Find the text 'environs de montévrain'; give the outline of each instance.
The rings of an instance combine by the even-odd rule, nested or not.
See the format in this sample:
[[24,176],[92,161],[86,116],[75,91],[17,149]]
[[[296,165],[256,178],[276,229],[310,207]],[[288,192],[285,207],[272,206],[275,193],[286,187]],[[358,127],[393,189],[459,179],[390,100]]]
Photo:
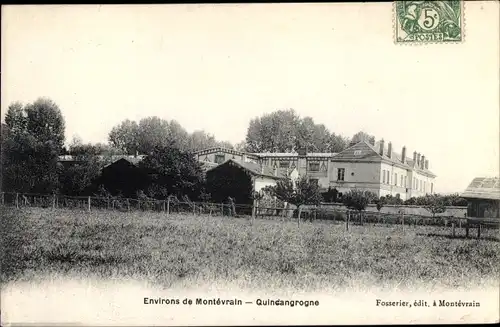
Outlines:
[[243,301],[239,299],[222,299],[218,298],[208,299],[199,298],[193,299],[186,298],[182,300],[174,298],[150,298],[144,297],[144,304],[180,305],[197,305],[220,306],[239,306],[245,304],[255,304],[258,306],[275,306],[304,307],[319,306],[319,301],[314,301],[271,299],[257,299],[255,302]]

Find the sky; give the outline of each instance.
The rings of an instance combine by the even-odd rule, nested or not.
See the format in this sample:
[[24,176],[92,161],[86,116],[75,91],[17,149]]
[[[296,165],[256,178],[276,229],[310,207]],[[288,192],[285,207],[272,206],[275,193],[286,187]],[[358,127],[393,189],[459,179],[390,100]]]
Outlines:
[[85,142],[106,142],[110,129],[125,119],[138,120],[149,115],[176,120],[190,132],[202,129],[221,139],[236,143],[244,140],[250,119],[275,110],[293,108],[302,117],[309,116],[334,132],[349,136],[361,130],[392,143],[398,151],[405,145],[408,153],[419,152],[429,158],[429,167],[436,175],[436,192],[462,192],[475,176],[499,176],[499,3],[491,1],[472,1],[465,4],[465,42],[453,44],[402,45],[394,43],[393,3],[198,5],[113,5],[2,6],[1,83],[2,122],[9,104],[17,100],[27,104],[39,97],[48,97],[58,104],[65,118],[67,140],[77,135]]

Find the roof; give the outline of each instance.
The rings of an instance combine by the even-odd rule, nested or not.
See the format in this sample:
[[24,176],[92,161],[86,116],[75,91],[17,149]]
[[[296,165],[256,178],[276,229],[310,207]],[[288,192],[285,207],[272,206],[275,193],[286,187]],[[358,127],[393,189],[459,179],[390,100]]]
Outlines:
[[[109,166],[121,160],[125,160],[130,163],[134,165],[136,165],[141,161],[144,159],[145,155],[138,156],[118,155],[113,155],[115,156],[110,156],[111,160],[111,162],[104,166],[104,168]],[[102,159],[106,159],[106,156],[99,156],[101,160]]]
[[[194,154],[200,155],[209,153],[220,152],[239,155],[241,156],[245,155],[250,158],[270,158],[279,157],[284,158],[282,157],[294,158],[300,155],[296,152],[262,152],[258,153],[244,152],[226,148],[220,147],[214,147],[210,148],[204,149],[194,152]],[[322,158],[327,157],[333,157],[338,153],[326,152],[311,152],[306,154],[307,157],[318,157]]]
[[[136,155],[138,156],[130,155],[97,155],[96,157],[101,160],[104,160],[109,159],[113,162],[117,161],[121,159],[125,159],[130,162],[136,164],[141,161],[147,156],[145,155]],[[78,159],[84,157],[83,156],[61,155],[63,156],[59,156],[58,161],[61,162],[67,162],[80,161],[80,159]]]
[[380,161],[385,160],[399,165],[407,169],[411,169],[420,172],[420,173],[435,176],[429,169],[424,170],[417,167],[413,167],[413,160],[406,157],[404,164],[402,161],[402,155],[391,150],[391,157],[388,156],[388,147],[384,146],[383,156],[379,153],[380,147],[380,140],[373,145],[364,140],[363,141],[358,142],[339,153],[333,156],[333,160],[360,161]]
[[465,198],[487,199],[496,200],[500,200],[500,179],[497,177],[475,177],[461,196]]
[[277,170],[277,175],[274,174],[274,169],[270,167],[260,165],[256,163],[248,162],[242,162],[230,159],[214,167],[208,168],[207,172],[226,165],[235,165],[242,168],[250,173],[255,176],[262,176],[271,178],[275,179],[279,179],[286,178],[287,174],[281,170]]

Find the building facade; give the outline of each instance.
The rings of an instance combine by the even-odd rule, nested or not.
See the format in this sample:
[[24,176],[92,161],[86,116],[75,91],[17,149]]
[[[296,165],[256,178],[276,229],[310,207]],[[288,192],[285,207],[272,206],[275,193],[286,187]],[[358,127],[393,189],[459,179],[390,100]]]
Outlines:
[[378,196],[398,196],[403,200],[428,194],[435,193],[435,182],[436,175],[429,170],[429,160],[423,155],[414,151],[413,158],[406,157],[406,148],[403,146],[401,153],[394,152],[390,141],[387,146],[383,140],[372,145],[364,141],[356,143],[339,153],[309,153],[302,151],[295,153],[248,153],[220,148],[212,148],[199,151],[195,153],[196,158],[207,167],[216,166],[228,160],[232,160],[256,164],[266,170],[271,169],[276,176],[287,176],[293,179],[303,176],[317,183],[323,191],[333,188],[342,193],[354,188],[371,191]]

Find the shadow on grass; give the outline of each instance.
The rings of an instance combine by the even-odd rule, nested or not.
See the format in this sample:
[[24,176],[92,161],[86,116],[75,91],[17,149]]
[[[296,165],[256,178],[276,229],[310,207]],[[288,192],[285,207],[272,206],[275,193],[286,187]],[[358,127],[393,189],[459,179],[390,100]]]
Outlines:
[[[472,236],[467,237],[464,235],[457,235],[455,236],[446,234],[426,233],[418,233],[415,235],[420,236],[435,237],[439,238],[454,239],[476,239],[477,241],[478,237]],[[478,239],[482,240],[490,241],[495,242],[500,242],[500,239],[497,238],[493,236],[482,236]]]

